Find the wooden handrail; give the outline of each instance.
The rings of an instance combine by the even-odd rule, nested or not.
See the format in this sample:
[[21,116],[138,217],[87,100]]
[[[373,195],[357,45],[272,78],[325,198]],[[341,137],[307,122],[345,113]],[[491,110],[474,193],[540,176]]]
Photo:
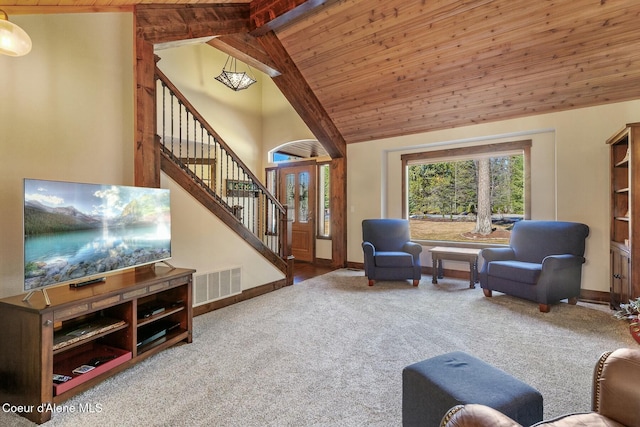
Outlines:
[[[278,201],[215,131],[172,82],[156,67],[155,72],[164,89],[168,91],[170,109],[163,109],[163,114],[170,114],[169,120],[170,130],[168,134],[164,119],[162,126],[162,136],[157,135],[157,142],[162,148],[162,169],[171,172],[173,177],[188,191],[204,190],[209,196],[196,197],[204,205],[248,241],[269,259],[275,261],[261,248],[268,249],[274,256],[279,257],[278,267],[282,268],[281,262],[285,261],[288,266],[291,253],[291,223],[287,219],[288,213],[287,208]],[[226,182],[239,178],[249,183],[249,187],[230,190],[231,187],[221,188],[225,178],[222,170],[226,171]],[[238,198],[245,201],[235,207],[229,201]],[[242,208],[249,208],[248,217],[242,218]],[[178,134],[178,146],[174,148],[176,130]],[[186,129],[186,140],[182,139],[182,129]],[[178,112],[174,113],[173,105],[179,105]],[[183,155],[183,146],[186,142],[186,155]],[[246,202],[254,197],[259,198],[254,202]],[[186,113],[186,127],[184,123],[183,112]],[[193,131],[194,138],[190,139],[190,131]],[[196,172],[200,166],[200,175]],[[194,152],[190,151],[192,143]],[[201,151],[197,152],[198,144]]]
[[163,82],[167,87],[185,107],[189,113],[193,116],[208,133],[213,136],[223,149],[232,156],[232,157],[242,169],[270,200],[280,210],[284,211],[284,207],[269,191],[238,156],[215,131],[179,90],[156,66],[155,70],[157,78]]

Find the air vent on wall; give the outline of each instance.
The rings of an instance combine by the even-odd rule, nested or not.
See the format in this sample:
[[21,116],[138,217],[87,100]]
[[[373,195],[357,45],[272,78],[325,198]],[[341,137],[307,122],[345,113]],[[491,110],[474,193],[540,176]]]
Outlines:
[[241,267],[194,275],[193,306],[201,305],[210,302],[236,295],[242,293],[241,278]]

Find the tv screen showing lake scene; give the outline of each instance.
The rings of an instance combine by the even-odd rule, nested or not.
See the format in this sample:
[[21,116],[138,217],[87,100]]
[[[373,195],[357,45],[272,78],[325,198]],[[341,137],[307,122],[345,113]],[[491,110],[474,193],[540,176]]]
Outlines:
[[72,283],[96,277],[106,273],[169,259],[171,255],[171,223],[169,190],[165,189],[24,179],[24,287],[25,291],[67,282]]

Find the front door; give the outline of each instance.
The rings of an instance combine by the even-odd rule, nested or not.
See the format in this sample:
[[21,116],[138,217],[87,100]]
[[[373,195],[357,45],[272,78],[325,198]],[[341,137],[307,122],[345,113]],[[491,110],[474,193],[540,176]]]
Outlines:
[[287,206],[287,218],[292,221],[292,254],[296,260],[310,262],[314,262],[315,224],[315,171],[316,165],[283,167],[280,171],[280,187],[281,203]]

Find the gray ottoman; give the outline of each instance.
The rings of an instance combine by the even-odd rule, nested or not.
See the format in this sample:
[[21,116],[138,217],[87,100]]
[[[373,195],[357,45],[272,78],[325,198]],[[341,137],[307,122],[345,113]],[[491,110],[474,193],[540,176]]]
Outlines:
[[431,427],[439,427],[442,418],[451,407],[460,404],[474,403],[487,405],[503,413],[524,426],[529,426],[543,419],[543,397],[537,390],[503,371],[488,364],[466,353],[458,351],[434,357],[405,367],[403,371],[403,400],[402,414],[404,427],[418,426]]

